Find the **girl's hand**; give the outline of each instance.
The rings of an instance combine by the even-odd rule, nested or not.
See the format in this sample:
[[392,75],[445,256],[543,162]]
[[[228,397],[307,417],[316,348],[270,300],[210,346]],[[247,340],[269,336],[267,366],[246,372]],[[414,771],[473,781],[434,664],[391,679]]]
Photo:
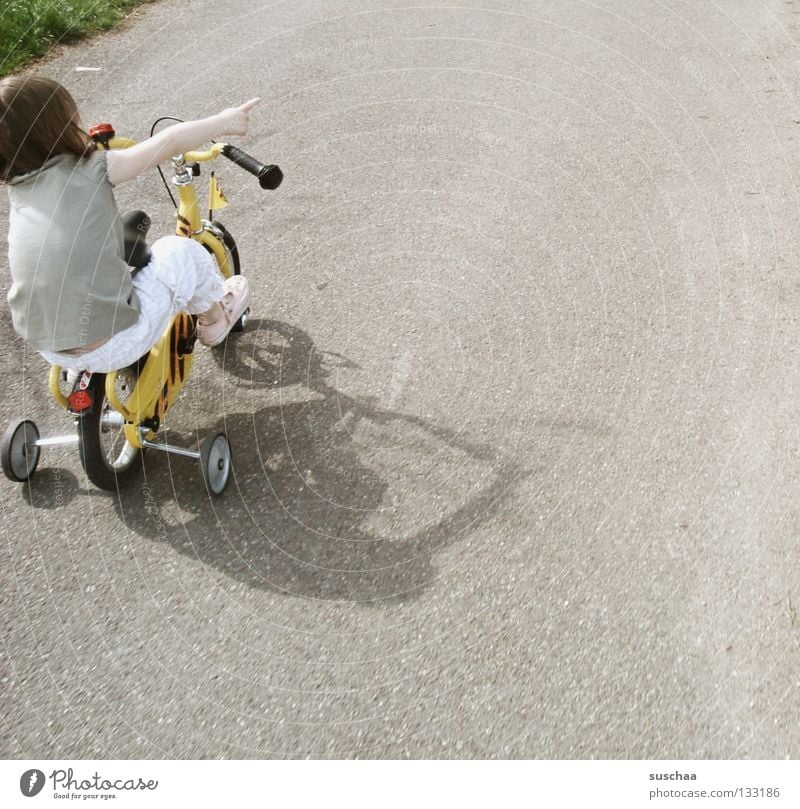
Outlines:
[[130,148],[109,151],[106,156],[108,178],[113,186],[130,180],[172,156],[197,148],[220,135],[243,135],[247,132],[250,112],[260,102],[260,98],[254,98],[237,107],[228,108],[211,117],[199,120],[183,122],[165,129],[154,136]]
[[242,136],[246,134],[248,128],[250,113],[254,107],[260,103],[261,99],[258,97],[252,99],[237,107],[227,108],[220,113],[222,130],[218,134]]

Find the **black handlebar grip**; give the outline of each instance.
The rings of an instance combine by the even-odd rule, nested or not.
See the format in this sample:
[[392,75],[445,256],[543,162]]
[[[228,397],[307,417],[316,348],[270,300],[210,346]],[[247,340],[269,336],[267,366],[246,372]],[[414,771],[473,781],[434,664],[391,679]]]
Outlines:
[[283,173],[277,165],[265,165],[233,145],[226,144],[222,149],[222,154],[240,167],[257,177],[261,188],[268,190],[274,190],[279,187],[283,179]]

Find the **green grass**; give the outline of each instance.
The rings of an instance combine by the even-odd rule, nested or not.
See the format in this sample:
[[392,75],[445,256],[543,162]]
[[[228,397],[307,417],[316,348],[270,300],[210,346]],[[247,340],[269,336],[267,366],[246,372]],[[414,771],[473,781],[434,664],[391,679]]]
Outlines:
[[8,74],[32,59],[45,55],[54,45],[70,42],[104,29],[110,28],[122,18],[127,10],[151,0],[0,0],[0,76]]

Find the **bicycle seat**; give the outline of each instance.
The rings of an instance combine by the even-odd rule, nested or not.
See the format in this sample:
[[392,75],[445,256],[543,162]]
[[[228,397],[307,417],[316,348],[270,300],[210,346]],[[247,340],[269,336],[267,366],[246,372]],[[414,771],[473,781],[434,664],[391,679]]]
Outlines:
[[124,243],[124,256],[126,263],[136,271],[147,265],[151,258],[151,251],[145,240],[151,223],[149,216],[141,210],[136,210],[127,213],[122,216]]

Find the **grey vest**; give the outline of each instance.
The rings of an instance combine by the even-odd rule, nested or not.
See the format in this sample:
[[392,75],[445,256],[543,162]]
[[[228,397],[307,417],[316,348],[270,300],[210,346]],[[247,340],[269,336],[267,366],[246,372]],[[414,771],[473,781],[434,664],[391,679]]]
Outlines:
[[8,295],[15,330],[35,349],[53,351],[81,347],[104,340],[134,324],[139,316],[138,302],[133,294],[130,271],[123,258],[122,226],[106,168],[106,153],[98,151],[85,159],[61,154],[46,162],[42,168],[11,180],[9,184],[10,209],[9,262],[13,282]]

